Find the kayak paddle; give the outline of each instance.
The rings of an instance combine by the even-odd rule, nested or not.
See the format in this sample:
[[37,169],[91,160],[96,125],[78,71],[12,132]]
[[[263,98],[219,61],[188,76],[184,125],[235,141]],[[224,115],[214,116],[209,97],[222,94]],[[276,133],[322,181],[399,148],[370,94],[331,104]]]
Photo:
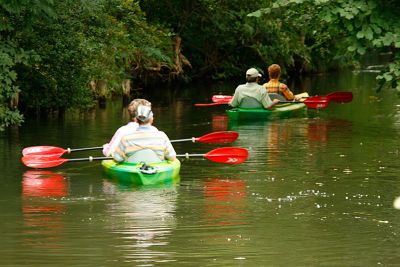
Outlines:
[[228,95],[213,95],[212,98],[212,102],[215,103],[228,103],[233,97],[234,96]]
[[[328,100],[327,96],[313,96],[315,97],[310,97],[304,101],[281,101],[277,104],[282,103],[304,103],[307,107],[312,108],[325,108],[327,107],[329,103],[329,98]],[[197,106],[213,106],[217,105],[228,104],[228,102],[223,102],[227,100],[222,100],[219,102],[211,103],[201,104],[199,103],[193,105]]]
[[352,101],[353,97],[353,96],[352,92],[343,91],[339,91],[337,92],[333,92],[327,95],[327,97],[329,100],[330,101],[338,103],[347,103]]
[[68,153],[68,154],[72,152],[78,151],[93,150],[102,149],[103,147],[102,146],[96,147],[82,148],[72,149],[68,148],[66,149],[58,147],[50,146],[31,146],[33,147],[28,147],[23,149],[22,152],[23,156],[34,155],[57,155],[62,156],[63,154]]
[[[326,96],[329,100],[330,101],[338,103],[344,103],[351,102],[353,97],[353,96],[352,92],[344,91],[336,91],[338,92],[334,92],[330,93],[327,95]],[[226,95],[213,95],[212,98],[212,102],[215,103],[222,104],[229,103],[229,102],[233,97],[234,96]]]
[[213,132],[196,138],[194,137],[187,139],[185,139],[171,140],[171,143],[177,142],[188,141],[204,143],[212,144],[217,143],[229,143],[233,142],[237,139],[239,135],[237,132],[231,131],[220,131],[218,132]]
[[[200,137],[194,137],[187,139],[171,140],[171,143],[176,142],[188,141],[204,143],[227,143],[234,142],[238,138],[239,134],[233,131],[222,131],[218,132],[214,132],[204,135]],[[68,148],[66,149],[58,147],[50,146],[34,146],[28,147],[23,149],[22,152],[23,156],[34,155],[58,155],[59,157],[66,153],[70,153],[76,151],[95,150],[102,149],[102,146],[98,147],[81,148],[73,149]]]
[[229,164],[238,164],[242,163],[247,160],[248,156],[248,152],[247,149],[243,148],[235,147],[225,147],[221,148],[217,148],[208,152],[209,153],[203,154],[187,154],[189,153],[177,155],[177,157],[187,157],[185,158],[201,156],[211,161],[220,163]]
[[[177,155],[177,157],[184,157],[188,158],[193,157],[203,157],[211,161],[219,163],[230,164],[239,164],[244,162],[248,157],[248,153],[247,149],[243,148],[235,147],[225,147],[212,150],[205,154],[189,154],[189,153]],[[61,158],[57,155],[49,155],[44,157],[32,155],[28,155],[21,158],[22,163],[26,166],[33,168],[48,168],[55,167],[67,162],[92,161],[99,160],[103,160],[114,159],[111,157],[94,157],[90,156],[86,158],[79,158],[71,159]]]
[[53,167],[58,166],[66,162],[73,162],[86,161],[101,160],[112,159],[112,157],[93,157],[89,156],[88,158],[81,158],[69,159],[57,157],[57,155],[52,155],[55,157],[48,157],[32,156],[28,155],[21,158],[22,163],[26,166],[28,167],[35,168],[49,168]]
[[[352,92],[342,91],[333,92],[325,96],[315,96],[309,97],[304,101],[282,101],[279,103],[296,103],[300,102],[304,103],[307,107],[312,108],[326,108],[330,101],[338,103],[347,103],[352,101],[353,96]],[[225,104],[229,104],[229,102],[233,96],[225,95],[213,95],[212,98],[213,103],[203,103],[193,104],[196,106],[212,106]]]
[[223,102],[207,103],[195,103],[194,106],[200,106],[198,107],[207,106],[214,106],[218,105],[229,104],[229,100],[228,102]]

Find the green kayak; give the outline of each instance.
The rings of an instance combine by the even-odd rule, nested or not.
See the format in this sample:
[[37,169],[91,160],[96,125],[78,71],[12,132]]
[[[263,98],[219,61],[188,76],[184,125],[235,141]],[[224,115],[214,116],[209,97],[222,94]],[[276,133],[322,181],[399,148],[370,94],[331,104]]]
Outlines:
[[229,121],[241,121],[246,120],[250,121],[261,120],[265,120],[277,118],[288,118],[297,116],[305,114],[306,108],[305,104],[301,103],[283,103],[285,104],[280,104],[270,110],[269,109],[255,108],[234,108],[226,111],[227,115],[228,115]]
[[109,177],[118,181],[118,182],[137,185],[171,184],[179,180],[179,175],[181,162],[177,159],[173,161],[165,161],[158,163],[153,163],[145,165],[141,163],[130,163],[126,162],[118,163],[112,160],[103,160],[102,162],[105,172]]

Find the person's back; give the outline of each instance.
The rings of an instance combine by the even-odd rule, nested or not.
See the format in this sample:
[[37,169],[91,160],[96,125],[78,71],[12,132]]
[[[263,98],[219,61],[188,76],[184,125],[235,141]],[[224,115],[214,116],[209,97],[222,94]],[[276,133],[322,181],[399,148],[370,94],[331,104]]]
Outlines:
[[281,70],[280,66],[276,64],[272,64],[272,65],[268,67],[268,71],[269,77],[270,78],[269,82],[263,84],[263,86],[267,91],[269,93],[275,93],[281,95],[285,97],[285,99],[290,101],[295,99],[295,97],[286,84],[282,83],[279,81],[281,73]]
[[262,75],[254,68],[252,68],[246,71],[246,79],[247,83],[245,84],[239,85],[236,89],[233,97],[229,104],[233,107],[252,108],[259,108],[263,107],[266,108],[270,108],[280,101],[276,100],[272,101],[268,95],[264,87],[258,84],[259,79]]
[[106,156],[110,156],[113,154],[116,149],[118,144],[123,136],[127,135],[136,131],[139,126],[139,124],[135,121],[134,120],[136,110],[139,105],[146,105],[151,107],[151,103],[148,101],[144,99],[134,99],[129,105],[128,107],[128,111],[130,115],[130,122],[129,122],[125,125],[120,127],[114,134],[109,143],[103,145],[103,155]]
[[[175,150],[166,134],[151,125],[153,121],[153,115],[149,106],[139,106],[137,109],[135,120],[139,125],[135,132],[129,134],[122,137],[113,155],[114,160],[119,162],[128,160],[130,158],[135,158],[135,161],[144,161],[146,164],[146,159],[137,159],[137,157],[133,157],[137,152],[145,150],[147,152],[142,154],[148,155],[150,149],[160,160],[174,160],[176,156]],[[154,161],[153,156],[150,161]]]
[[151,150],[158,156],[160,160],[168,159],[169,153],[173,148],[167,136],[164,132],[152,129],[151,126],[139,126],[139,128],[134,132],[121,138],[121,141],[114,153],[114,159],[118,161],[123,161],[127,159],[139,151],[147,149]]

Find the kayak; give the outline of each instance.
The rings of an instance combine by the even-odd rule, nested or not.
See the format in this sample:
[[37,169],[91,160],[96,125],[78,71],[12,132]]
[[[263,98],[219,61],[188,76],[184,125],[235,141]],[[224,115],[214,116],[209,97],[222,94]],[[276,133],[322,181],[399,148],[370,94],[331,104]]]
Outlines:
[[226,111],[229,121],[237,121],[246,120],[250,121],[259,120],[265,120],[277,118],[288,118],[306,114],[305,113],[306,109],[306,105],[303,103],[285,103],[276,105],[272,110],[260,108],[236,108],[230,109]]
[[180,160],[176,159],[173,161],[163,161],[159,163],[153,163],[144,165],[143,163],[132,163],[126,162],[118,163],[113,160],[103,160],[102,165],[105,171],[106,175],[113,179],[117,180],[118,182],[137,185],[171,184],[179,180],[179,174],[181,165]]

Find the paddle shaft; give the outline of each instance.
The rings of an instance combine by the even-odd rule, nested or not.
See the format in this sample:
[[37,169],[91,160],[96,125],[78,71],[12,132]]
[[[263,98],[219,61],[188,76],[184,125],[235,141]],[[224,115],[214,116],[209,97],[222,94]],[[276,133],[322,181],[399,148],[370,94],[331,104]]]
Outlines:
[[191,138],[183,139],[172,140],[169,142],[173,143],[178,142],[190,141],[194,142],[198,139],[194,137]]
[[185,153],[187,154],[178,154],[175,156],[180,157],[186,157],[186,158],[199,156],[200,157],[204,156],[206,154],[191,154]]
[[82,148],[78,148],[72,149],[68,148],[67,151],[68,153],[72,152],[81,151],[94,150],[98,150],[104,148],[101,146],[97,146],[99,147],[94,147]]
[[67,163],[68,162],[72,162],[87,161],[101,160],[105,160],[114,159],[111,157],[90,157],[92,156],[85,158],[76,158],[68,159]]

